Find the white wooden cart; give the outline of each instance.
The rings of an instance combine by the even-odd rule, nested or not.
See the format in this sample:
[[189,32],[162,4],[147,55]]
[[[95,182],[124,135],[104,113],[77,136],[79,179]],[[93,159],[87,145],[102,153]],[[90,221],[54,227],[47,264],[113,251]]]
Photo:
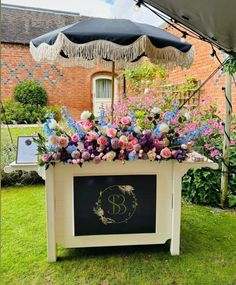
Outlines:
[[[135,161],[128,161],[123,164],[119,161],[111,162],[103,162],[98,165],[91,163],[85,163],[81,168],[76,165],[65,165],[61,163],[56,164],[55,167],[50,166],[46,173],[36,165],[17,164],[13,163],[5,168],[6,173],[16,170],[24,170],[28,171],[33,170],[37,171],[46,181],[47,226],[48,257],[48,261],[53,262],[57,260],[57,243],[66,248],[92,247],[107,246],[136,245],[155,244],[163,244],[170,239],[170,249],[171,255],[179,255],[180,249],[181,198],[182,176],[191,168],[209,167],[215,169],[219,166],[206,158],[205,157],[202,161],[197,162],[189,159],[181,163],[174,160],[164,161],[160,163],[141,160]],[[74,228],[73,177],[84,176],[102,176],[111,176],[118,175],[156,175],[156,233],[111,234],[74,236]]]

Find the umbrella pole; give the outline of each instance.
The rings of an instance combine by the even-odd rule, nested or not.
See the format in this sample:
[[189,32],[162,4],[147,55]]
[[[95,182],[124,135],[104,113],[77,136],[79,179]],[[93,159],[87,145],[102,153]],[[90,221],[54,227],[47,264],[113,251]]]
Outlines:
[[232,115],[231,94],[231,83],[232,79],[231,75],[227,72],[226,73],[226,104],[225,121],[225,125],[224,129],[225,135],[224,133],[223,150],[223,161],[222,166],[221,187],[221,204],[224,209],[228,193],[229,175],[229,166],[230,136],[230,131]]
[[114,117],[114,108],[113,110],[114,104],[115,88],[115,63],[116,62],[112,61],[112,91],[111,106],[111,123],[113,123]]

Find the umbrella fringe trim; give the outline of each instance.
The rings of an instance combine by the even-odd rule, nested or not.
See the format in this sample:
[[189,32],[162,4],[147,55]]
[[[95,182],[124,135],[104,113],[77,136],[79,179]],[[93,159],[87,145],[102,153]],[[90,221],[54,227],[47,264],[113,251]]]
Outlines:
[[[194,56],[194,50],[192,46],[187,52],[180,51],[176,48],[171,46],[160,48],[155,47],[147,36],[143,36],[139,38],[133,43],[126,46],[118,45],[118,44],[103,40],[98,40],[83,44],[77,44],[70,41],[64,34],[60,33],[57,38],[57,39],[53,45],[49,45],[45,43],[41,44],[36,48],[31,41],[30,46],[30,51],[34,59],[38,62],[45,61],[54,63],[58,62],[64,66],[74,66],[79,65],[87,67],[93,67],[95,64],[107,62],[104,58],[111,61],[115,61],[117,66],[125,66],[133,61],[140,56],[145,55],[152,63],[166,65],[169,67],[179,66],[183,68],[189,68],[193,62]],[[61,50],[69,57],[65,58],[60,55]]]

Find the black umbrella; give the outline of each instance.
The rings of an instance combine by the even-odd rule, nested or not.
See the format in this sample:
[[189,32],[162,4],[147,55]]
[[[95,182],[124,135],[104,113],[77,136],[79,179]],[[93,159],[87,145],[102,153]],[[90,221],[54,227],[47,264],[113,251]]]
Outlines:
[[80,65],[88,67],[98,63],[103,63],[112,62],[113,79],[112,90],[112,107],[114,99],[114,72],[115,62],[120,66],[135,63],[144,56],[148,57],[151,62],[157,64],[162,64],[174,66],[176,65],[189,68],[193,60],[193,50],[190,44],[182,42],[179,38],[159,28],[145,24],[137,23],[124,19],[113,19],[91,18],[53,31],[34,39],[30,43],[30,48],[33,58],[37,61],[57,62],[65,66],[75,66]]

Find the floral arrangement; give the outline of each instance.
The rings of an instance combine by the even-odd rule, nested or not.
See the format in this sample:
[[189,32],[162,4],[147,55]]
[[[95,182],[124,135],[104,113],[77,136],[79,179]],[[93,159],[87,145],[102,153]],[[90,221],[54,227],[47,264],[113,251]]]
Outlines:
[[[82,112],[80,119],[77,123],[64,107],[62,110],[62,121],[60,124],[53,118],[48,119],[44,124],[43,130],[46,136],[39,134],[36,140],[38,144],[38,150],[40,155],[39,164],[48,166],[57,162],[62,162],[70,164],[77,164],[81,166],[86,162],[91,161],[96,164],[102,161],[110,161],[119,160],[123,162],[129,160],[131,161],[140,159],[154,161],[160,161],[174,159],[180,162],[184,161],[190,153],[196,142],[200,138],[209,137],[213,132],[213,128],[220,130],[219,124],[216,127],[216,119],[212,119],[202,122],[200,119],[198,123],[194,122],[194,117],[189,110],[179,111],[177,106],[168,102],[169,106],[168,111],[166,111],[166,106],[158,107],[160,103],[156,97],[152,93],[143,100],[135,97],[127,99],[127,102],[119,102],[114,108],[116,116],[113,123],[110,122],[110,118],[103,106],[97,119],[90,111]],[[217,150],[211,149],[211,151],[218,155]]]

